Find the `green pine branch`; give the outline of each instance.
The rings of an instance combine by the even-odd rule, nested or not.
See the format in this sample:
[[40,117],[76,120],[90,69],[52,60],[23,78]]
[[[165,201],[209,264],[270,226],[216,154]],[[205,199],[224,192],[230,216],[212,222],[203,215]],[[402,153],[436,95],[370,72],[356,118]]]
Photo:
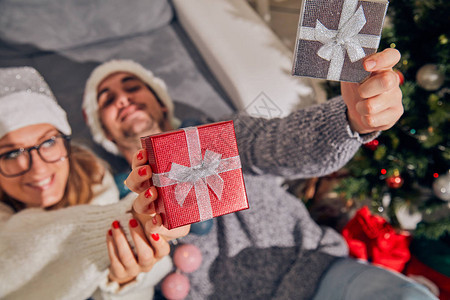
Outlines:
[[432,223],[419,223],[414,233],[414,236],[420,238],[425,238],[433,240],[437,240],[442,236],[446,234],[450,234],[450,216],[449,218]]

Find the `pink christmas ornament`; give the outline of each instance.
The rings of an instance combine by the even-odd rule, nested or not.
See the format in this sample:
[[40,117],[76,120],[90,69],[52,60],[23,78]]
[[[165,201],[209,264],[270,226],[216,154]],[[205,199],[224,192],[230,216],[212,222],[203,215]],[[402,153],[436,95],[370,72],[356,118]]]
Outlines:
[[191,244],[185,244],[178,246],[174,253],[173,258],[174,263],[179,270],[186,273],[190,273],[198,269],[201,264],[202,260],[202,255],[199,249],[195,246]]
[[185,298],[188,294],[190,289],[190,285],[189,280],[185,275],[176,272],[167,276],[162,283],[161,287],[164,297],[170,300],[181,300]]

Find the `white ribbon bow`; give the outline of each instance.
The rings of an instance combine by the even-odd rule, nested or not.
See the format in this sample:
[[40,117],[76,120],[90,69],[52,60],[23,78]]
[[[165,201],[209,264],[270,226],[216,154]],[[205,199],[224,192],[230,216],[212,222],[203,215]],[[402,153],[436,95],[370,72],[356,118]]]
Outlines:
[[357,37],[358,34],[366,23],[366,20],[362,6],[357,10],[353,15],[338,31],[334,31],[327,29],[318,19],[315,28],[315,36],[316,40],[324,44],[318,51],[317,54],[322,58],[328,61],[333,60],[343,61],[345,57],[345,50],[347,50],[351,62],[355,62],[364,57],[365,53]]
[[317,52],[318,56],[330,62],[327,77],[328,80],[340,80],[342,70],[345,58],[345,53],[347,53],[352,63],[361,59],[366,56],[363,47],[372,48],[378,48],[380,37],[376,35],[364,34],[359,33],[367,21],[365,17],[362,4],[357,10],[358,0],[344,0],[339,23],[337,30],[328,29],[317,19],[315,27],[311,27],[301,26],[299,38],[311,41],[318,41],[323,44]]
[[204,185],[209,185],[219,200],[221,199],[223,189],[224,181],[218,174],[217,170],[221,161],[221,154],[206,150],[205,156],[200,165],[189,167],[173,163],[172,162],[171,170],[168,174],[167,177],[178,182],[175,188],[175,194],[177,202],[180,206],[182,206],[187,195],[195,184],[200,185],[203,190]]

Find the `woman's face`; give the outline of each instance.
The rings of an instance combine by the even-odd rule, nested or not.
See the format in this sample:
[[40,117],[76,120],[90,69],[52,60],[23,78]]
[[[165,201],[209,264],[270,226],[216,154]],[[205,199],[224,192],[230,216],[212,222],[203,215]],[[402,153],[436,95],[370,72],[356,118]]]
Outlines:
[[[13,198],[23,203],[28,207],[48,207],[56,204],[62,200],[67,182],[69,173],[69,160],[65,159],[52,163],[45,162],[34,148],[30,154],[32,160],[32,164],[29,171],[21,175],[13,177],[7,177],[0,173],[0,189]],[[44,151],[53,147],[52,137],[60,135],[58,131],[54,126],[48,124],[38,124],[21,128],[11,132],[0,139],[0,155],[7,153],[17,149],[31,147],[42,144],[40,151]],[[8,159],[16,159],[14,152]]]

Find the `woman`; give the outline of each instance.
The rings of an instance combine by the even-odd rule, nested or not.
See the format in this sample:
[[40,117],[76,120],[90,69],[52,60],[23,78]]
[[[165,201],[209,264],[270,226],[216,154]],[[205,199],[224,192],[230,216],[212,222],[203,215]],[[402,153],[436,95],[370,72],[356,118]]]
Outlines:
[[[157,234],[160,224],[151,218],[147,221],[136,216],[137,221],[130,212],[133,205],[143,206],[156,197],[154,187],[143,193],[142,197],[131,196],[119,202],[118,193],[113,180],[103,163],[87,150],[69,143],[71,130],[64,111],[56,102],[49,88],[38,72],[31,67],[0,69],[0,264],[2,268],[0,275],[0,298],[23,299],[86,299],[95,293],[94,298],[150,299],[153,291],[153,287],[172,266],[167,256],[169,249],[167,242]],[[137,174],[143,182],[150,177],[149,167],[143,167]],[[127,240],[127,235],[131,237],[131,244]],[[146,233],[140,223],[146,227]],[[186,231],[178,231],[183,235]]]

